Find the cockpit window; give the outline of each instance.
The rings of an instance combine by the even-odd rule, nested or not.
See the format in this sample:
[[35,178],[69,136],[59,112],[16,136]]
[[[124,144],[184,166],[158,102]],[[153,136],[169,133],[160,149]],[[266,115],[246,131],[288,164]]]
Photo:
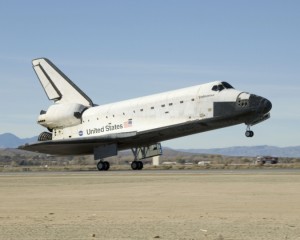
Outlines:
[[230,84],[226,82],[222,82],[222,85],[227,89],[233,89],[233,88]]
[[233,88],[230,84],[226,82],[222,82],[221,84],[215,85],[212,87],[212,90],[215,91],[222,91],[224,89],[233,89]]
[[212,88],[213,91],[218,91],[218,85],[214,85]]
[[218,91],[222,91],[224,88],[224,86],[220,84],[218,86]]
[[214,85],[212,88],[213,91],[222,91],[224,88],[225,87],[221,84],[217,84],[219,85]]

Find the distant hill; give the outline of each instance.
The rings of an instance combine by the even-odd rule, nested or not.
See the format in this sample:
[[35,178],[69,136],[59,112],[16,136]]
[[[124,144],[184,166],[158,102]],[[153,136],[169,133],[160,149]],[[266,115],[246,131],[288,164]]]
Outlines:
[[300,146],[288,147],[279,147],[263,145],[262,146],[258,146],[244,147],[243,146],[237,147],[219,148],[207,149],[181,149],[177,151],[179,151],[202,154],[217,154],[231,156],[262,156],[260,155],[266,156],[287,157],[300,157]]
[[37,141],[37,137],[27,138],[23,138],[23,139],[18,137],[13,134],[9,133],[3,133],[5,134],[0,134],[0,148],[15,148],[26,143],[31,143]]

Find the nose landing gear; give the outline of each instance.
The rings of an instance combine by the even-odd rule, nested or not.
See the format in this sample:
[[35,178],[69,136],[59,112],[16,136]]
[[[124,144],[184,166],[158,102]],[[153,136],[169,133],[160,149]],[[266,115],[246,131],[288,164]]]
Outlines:
[[246,137],[253,137],[254,136],[254,132],[250,130],[250,126],[247,126],[247,128],[245,134]]

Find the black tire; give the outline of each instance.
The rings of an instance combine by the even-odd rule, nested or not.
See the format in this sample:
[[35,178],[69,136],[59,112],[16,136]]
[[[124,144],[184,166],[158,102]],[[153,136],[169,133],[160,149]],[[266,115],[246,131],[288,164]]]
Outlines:
[[138,162],[139,161],[133,161],[131,164],[132,171],[133,170],[137,170],[139,165]]
[[97,163],[97,168],[99,171],[103,171],[105,166],[104,162],[100,161]]
[[137,171],[138,170],[142,170],[143,168],[143,162],[141,161],[137,161],[138,165]]
[[251,132],[250,131],[246,131],[245,134],[246,137],[250,137],[251,136]]
[[246,137],[253,137],[254,136],[254,132],[252,131],[246,131],[245,134]]
[[110,163],[107,161],[102,162],[104,163],[104,169],[102,170],[106,171],[109,170],[110,166]]

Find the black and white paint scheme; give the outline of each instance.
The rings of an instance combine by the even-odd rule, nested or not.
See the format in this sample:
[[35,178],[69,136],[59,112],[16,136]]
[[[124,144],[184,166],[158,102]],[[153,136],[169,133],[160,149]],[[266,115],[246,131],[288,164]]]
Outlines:
[[48,98],[55,103],[46,110],[42,110],[38,118],[38,123],[49,130],[40,134],[38,142],[21,146],[19,148],[30,151],[58,155],[78,155],[93,154],[97,164],[98,170],[108,170],[110,166],[109,162],[103,159],[112,156],[117,155],[119,150],[131,149],[134,156],[131,166],[133,170],[139,170],[143,168],[143,159],[163,154],[160,142],[180,137],[226,127],[244,123],[246,127],[245,137],[253,137],[254,133],[250,127],[269,118],[272,105],[266,98],[235,89],[227,82],[217,81],[148,96],[98,106],[47,58],[33,59],[33,67]]

